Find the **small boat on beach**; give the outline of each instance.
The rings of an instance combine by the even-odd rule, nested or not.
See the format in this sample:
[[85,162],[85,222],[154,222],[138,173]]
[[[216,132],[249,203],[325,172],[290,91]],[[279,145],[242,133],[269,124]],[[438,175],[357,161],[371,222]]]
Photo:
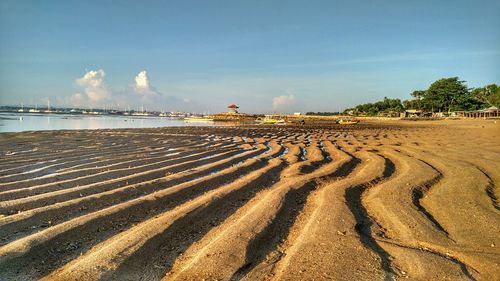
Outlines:
[[344,120],[342,119],[338,121],[338,124],[345,125],[354,125],[360,122],[358,121],[360,120]]
[[257,118],[255,121],[256,123],[261,124],[271,124],[282,125],[286,124],[285,120],[283,119],[277,119],[272,117],[268,115],[267,115],[263,118]]
[[214,120],[213,118],[205,117],[187,117],[183,119],[186,122],[213,122]]

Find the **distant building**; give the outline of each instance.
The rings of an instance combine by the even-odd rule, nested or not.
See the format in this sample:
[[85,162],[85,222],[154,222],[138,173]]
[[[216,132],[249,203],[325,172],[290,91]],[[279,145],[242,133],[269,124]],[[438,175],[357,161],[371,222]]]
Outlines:
[[233,104],[229,105],[227,108],[229,109],[229,113],[236,114],[238,113],[237,109],[239,108],[237,105]]
[[302,115],[301,112],[294,112],[293,115],[296,116],[301,116]]

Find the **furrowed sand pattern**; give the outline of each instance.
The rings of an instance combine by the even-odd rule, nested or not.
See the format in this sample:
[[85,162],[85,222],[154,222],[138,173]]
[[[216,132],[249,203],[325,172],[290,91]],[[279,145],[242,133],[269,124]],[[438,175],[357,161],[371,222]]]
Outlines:
[[315,280],[322,279],[345,280],[496,280],[500,275],[500,126],[491,121],[371,122],[347,126],[340,125],[207,127],[6,133],[0,136],[0,280]]

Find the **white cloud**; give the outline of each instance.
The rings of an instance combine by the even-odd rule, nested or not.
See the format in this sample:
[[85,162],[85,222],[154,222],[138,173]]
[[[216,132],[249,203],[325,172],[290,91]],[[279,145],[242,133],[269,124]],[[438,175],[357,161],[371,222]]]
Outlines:
[[134,79],[135,83],[133,87],[135,94],[139,96],[141,103],[148,103],[153,106],[162,99],[163,95],[154,88],[151,84],[146,70],[143,70],[136,75]]
[[[103,101],[111,99],[111,94],[106,85],[104,81],[105,73],[102,69],[96,71],[92,70],[87,72],[84,76],[76,80],[76,83],[84,89],[84,92],[89,101],[94,104]],[[81,100],[83,98],[81,94],[75,94],[74,98]]]
[[134,81],[133,90],[134,94],[131,98],[137,101],[137,97],[141,105],[148,106],[148,108],[163,110],[185,110],[189,109],[193,107],[193,103],[191,99],[187,98],[179,98],[175,96],[167,95],[158,91],[151,83],[148,74],[147,70],[142,70],[135,76]]
[[135,91],[141,94],[146,94],[150,92],[151,92],[149,79],[146,70],[143,70],[136,75],[135,80]]
[[295,106],[296,102],[295,96],[291,94],[287,95],[283,95],[275,97],[272,100],[272,106],[274,111],[287,111],[291,110]]
[[103,69],[87,71],[82,77],[75,80],[77,85],[81,88],[73,95],[58,99],[59,104],[63,104],[69,107],[92,108],[112,108],[124,110],[128,108],[137,110],[143,107],[149,110],[195,110],[199,109],[197,103],[189,98],[182,98],[171,95],[164,94],[158,91],[151,83],[146,70],[140,71],[134,78],[134,83],[122,89],[114,89],[108,86],[105,80],[106,74]]

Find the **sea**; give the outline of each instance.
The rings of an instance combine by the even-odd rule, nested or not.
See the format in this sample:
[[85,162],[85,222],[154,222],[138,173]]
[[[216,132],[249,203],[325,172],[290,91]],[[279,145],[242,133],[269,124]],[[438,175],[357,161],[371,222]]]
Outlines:
[[64,130],[97,129],[130,128],[149,128],[179,126],[214,126],[214,123],[189,123],[177,118],[146,116],[101,115],[81,115],[59,114],[14,113],[8,112],[0,112],[0,133],[7,132],[42,131],[43,130]]

